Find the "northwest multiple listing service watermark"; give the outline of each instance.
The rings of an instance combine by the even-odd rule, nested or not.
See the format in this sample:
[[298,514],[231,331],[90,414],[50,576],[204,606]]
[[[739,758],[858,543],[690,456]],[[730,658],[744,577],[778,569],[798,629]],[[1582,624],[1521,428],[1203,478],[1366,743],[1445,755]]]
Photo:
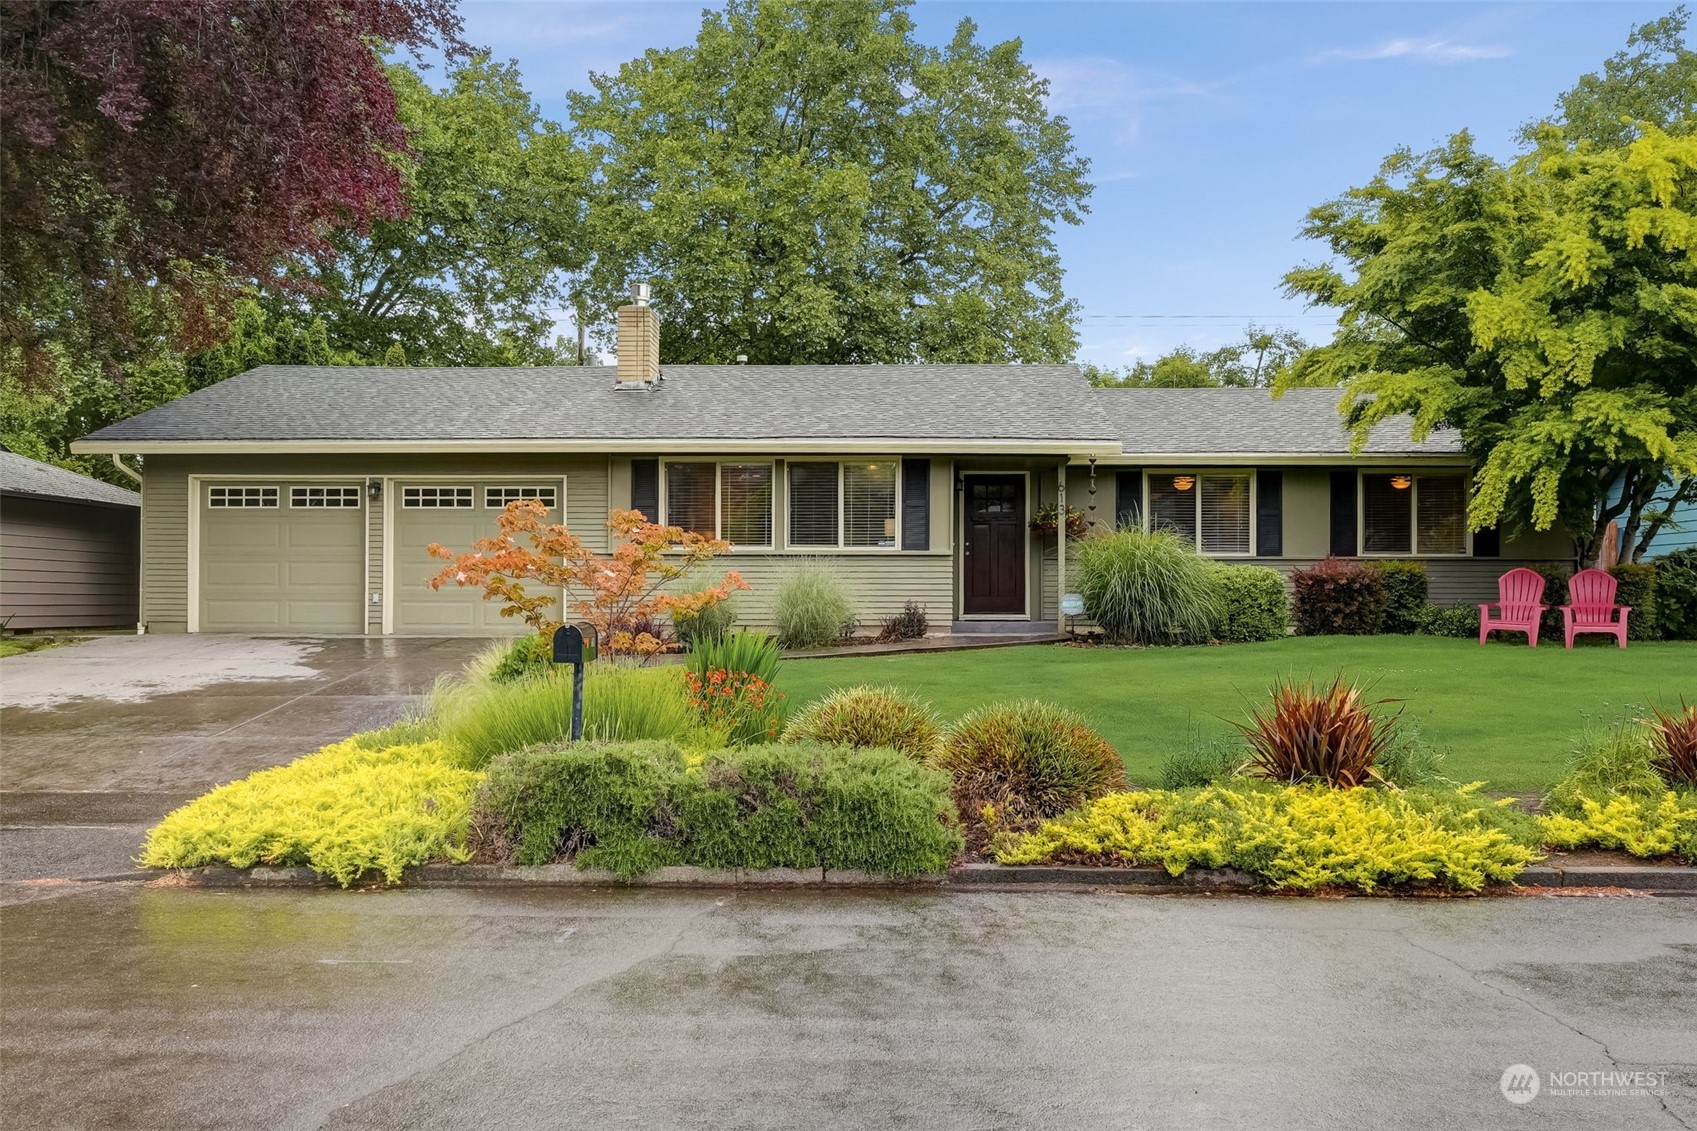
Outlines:
[[1666,1095],[1666,1071],[1570,1070],[1551,1071],[1541,1074],[1528,1064],[1514,1064],[1504,1070],[1498,1087],[1502,1095],[1511,1104],[1525,1105],[1540,1097],[1609,1098],[1660,1097]]

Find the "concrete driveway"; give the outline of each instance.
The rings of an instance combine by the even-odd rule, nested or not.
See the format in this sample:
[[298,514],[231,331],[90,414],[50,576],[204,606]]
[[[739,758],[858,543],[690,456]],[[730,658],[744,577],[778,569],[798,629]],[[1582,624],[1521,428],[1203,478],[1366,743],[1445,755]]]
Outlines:
[[0,660],[0,879],[76,878],[125,872],[146,828],[175,806],[213,786],[282,763],[353,732],[386,724],[410,712],[439,675],[456,670],[490,642],[484,640],[387,638],[279,639],[220,636],[112,636]]

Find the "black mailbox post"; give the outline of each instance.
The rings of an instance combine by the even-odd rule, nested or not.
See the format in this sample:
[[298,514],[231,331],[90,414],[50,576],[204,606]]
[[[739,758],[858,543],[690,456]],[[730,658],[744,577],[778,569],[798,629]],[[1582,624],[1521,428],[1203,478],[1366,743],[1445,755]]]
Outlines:
[[553,638],[553,662],[573,664],[573,699],[570,737],[572,741],[582,740],[583,716],[584,665],[597,657],[597,633],[593,625],[586,622],[567,623],[555,631]]

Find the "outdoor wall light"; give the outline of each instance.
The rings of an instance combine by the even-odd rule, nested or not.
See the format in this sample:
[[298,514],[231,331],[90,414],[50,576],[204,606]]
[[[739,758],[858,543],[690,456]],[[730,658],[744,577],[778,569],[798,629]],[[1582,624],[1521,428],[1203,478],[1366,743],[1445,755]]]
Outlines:
[[1173,487],[1178,491],[1182,492],[1189,491],[1194,486],[1195,478],[1189,475],[1174,476],[1172,481]]
[[1400,474],[1391,476],[1390,481],[1393,488],[1399,490],[1405,490],[1411,487],[1413,481],[1411,476],[1404,474]]
[[382,496],[382,483],[381,479],[373,478],[368,480],[366,487],[366,491],[368,499],[373,502],[379,501]]

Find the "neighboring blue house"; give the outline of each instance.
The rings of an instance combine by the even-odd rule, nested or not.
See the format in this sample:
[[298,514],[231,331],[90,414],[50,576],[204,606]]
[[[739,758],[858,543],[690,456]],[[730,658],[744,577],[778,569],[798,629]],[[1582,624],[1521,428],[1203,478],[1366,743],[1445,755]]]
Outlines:
[[[1645,559],[1652,559],[1678,550],[1697,548],[1697,502],[1686,502],[1675,506],[1671,519],[1661,527],[1645,554]],[[1611,491],[1609,500],[1611,504],[1619,499],[1619,481]],[[1620,557],[1625,561],[1629,556],[1630,548],[1624,545],[1624,538]],[[1673,484],[1671,476],[1666,485],[1670,491]]]

